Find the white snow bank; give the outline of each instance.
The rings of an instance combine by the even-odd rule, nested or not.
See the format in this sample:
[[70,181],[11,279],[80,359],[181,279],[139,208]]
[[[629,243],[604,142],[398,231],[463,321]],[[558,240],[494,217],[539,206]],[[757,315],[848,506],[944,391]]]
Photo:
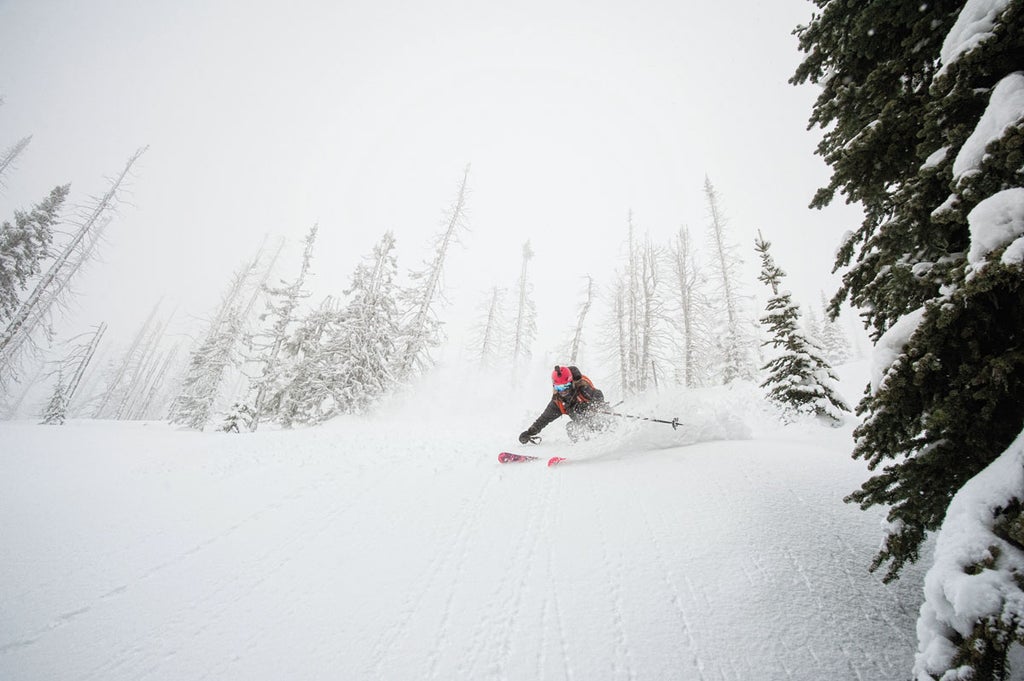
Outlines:
[[1024,117],[1024,72],[1015,72],[1004,77],[993,89],[989,102],[975,129],[964,143],[953,164],[953,179],[957,180],[970,171],[978,169],[984,157],[986,145],[1001,138],[1008,128],[1020,122]]
[[997,18],[1009,4],[1009,0],[968,0],[953,27],[947,35],[940,52],[940,60],[943,65],[940,75],[950,65],[962,56],[993,36],[993,30]]
[[1014,187],[1000,192],[981,201],[968,215],[970,234],[970,248],[968,254],[968,262],[974,273],[983,267],[989,253],[1014,241],[1024,234],[1024,188]]
[[876,393],[881,386],[888,371],[903,353],[903,349],[919,326],[925,314],[925,308],[921,307],[905,315],[896,322],[876,343],[872,359],[871,388],[872,393]]
[[[925,602],[921,608],[917,626],[919,645],[914,668],[915,678],[925,681],[941,677],[952,667],[959,638],[969,636],[977,622],[991,617],[1006,623],[1024,621],[1024,595],[1014,578],[1024,574],[1024,553],[995,534],[993,528],[995,511],[1021,496],[1024,491],[1024,432],[1003,454],[961,488],[951,502],[936,541],[934,564],[925,577]],[[992,566],[977,570],[979,563],[986,563]]]

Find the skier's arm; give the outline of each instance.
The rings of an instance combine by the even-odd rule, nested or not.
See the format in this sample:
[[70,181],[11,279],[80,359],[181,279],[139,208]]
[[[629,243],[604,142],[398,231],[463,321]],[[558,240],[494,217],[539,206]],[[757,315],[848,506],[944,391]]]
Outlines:
[[605,401],[604,396],[602,391],[582,380],[577,383],[577,388],[588,402],[601,403]]
[[529,438],[538,434],[545,427],[553,421],[557,419],[562,413],[555,401],[551,400],[540,416],[534,422],[529,428],[520,435],[520,442],[525,444],[524,440],[528,441]]

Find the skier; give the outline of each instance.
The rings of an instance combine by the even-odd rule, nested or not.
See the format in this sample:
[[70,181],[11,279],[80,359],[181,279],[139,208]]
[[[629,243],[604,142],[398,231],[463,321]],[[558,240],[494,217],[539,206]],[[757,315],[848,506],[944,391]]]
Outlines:
[[555,366],[552,375],[553,392],[551,400],[542,413],[527,430],[520,434],[518,439],[521,444],[532,442],[542,429],[562,415],[567,414],[571,420],[566,427],[570,440],[574,442],[604,428],[607,424],[606,419],[600,414],[608,408],[602,391],[596,388],[591,380],[582,374],[576,366]]

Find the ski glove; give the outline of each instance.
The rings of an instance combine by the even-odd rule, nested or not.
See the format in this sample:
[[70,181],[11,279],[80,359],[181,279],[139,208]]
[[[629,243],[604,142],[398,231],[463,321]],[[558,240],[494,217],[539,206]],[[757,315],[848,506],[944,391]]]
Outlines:
[[521,445],[522,444],[527,444],[532,442],[535,435],[531,430],[526,430],[520,434],[518,438]]

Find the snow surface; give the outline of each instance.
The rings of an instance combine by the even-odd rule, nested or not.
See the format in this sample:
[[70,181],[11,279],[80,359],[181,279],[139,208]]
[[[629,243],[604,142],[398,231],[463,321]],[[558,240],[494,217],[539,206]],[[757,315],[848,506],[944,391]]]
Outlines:
[[940,59],[943,66],[940,74],[952,63],[994,35],[993,30],[997,18],[1009,4],[1009,0],[967,0],[953,27],[946,37],[940,52]]
[[953,179],[957,180],[967,173],[978,169],[982,162],[988,144],[1001,138],[1009,128],[1024,120],[1024,72],[1015,72],[1004,77],[995,86],[990,97],[989,102],[976,127],[960,149],[953,163]]
[[[339,419],[319,428],[237,435],[180,431],[161,423],[74,422],[62,427],[0,423],[0,649],[0,680],[91,679],[638,679],[906,679],[912,670],[923,570],[912,566],[897,584],[885,585],[866,568],[878,545],[882,510],[863,512],[841,500],[869,475],[861,463],[850,460],[850,427],[828,429],[811,420],[778,427],[752,388],[665,393],[619,407],[623,412],[682,417],[683,428],[628,420],[606,438],[570,447],[560,422],[547,427],[540,447],[519,447],[514,437],[545,406],[546,386],[493,403],[466,389],[452,399],[436,384],[429,399],[408,394],[375,419]],[[497,464],[502,449],[573,459],[551,470],[542,463]],[[859,395],[868,376],[864,364],[840,368],[844,394]]]

